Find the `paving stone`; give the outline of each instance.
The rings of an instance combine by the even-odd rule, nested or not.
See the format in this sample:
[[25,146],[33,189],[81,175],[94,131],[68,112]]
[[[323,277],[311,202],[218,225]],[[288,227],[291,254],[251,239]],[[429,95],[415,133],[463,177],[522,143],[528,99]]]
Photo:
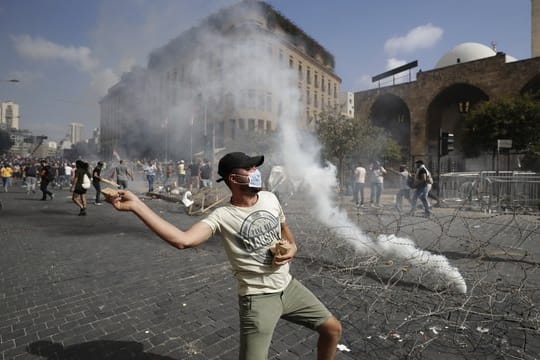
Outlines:
[[[30,349],[41,344],[75,354],[70,358],[105,359],[140,358],[221,360],[236,359],[239,346],[236,285],[219,239],[213,239],[198,248],[180,251],[169,246],[152,234],[132,215],[115,211],[107,205],[89,213],[83,224],[77,217],[67,193],[46,206],[22,193],[2,194],[4,207],[0,216],[0,359],[39,359]],[[496,329],[508,338],[508,355],[519,356],[515,349],[527,349],[529,358],[538,353],[539,343],[536,303],[540,303],[540,276],[537,271],[540,248],[538,223],[528,218],[505,216],[487,217],[477,213],[456,214],[450,209],[435,209],[435,218],[428,220],[418,217],[399,218],[389,207],[358,212],[350,205],[342,207],[372,235],[384,228],[388,233],[413,234],[418,244],[439,253],[454,256],[450,261],[462,268],[467,266],[471,279],[483,264],[462,254],[489,237],[489,245],[499,249],[523,241],[529,252],[525,259],[515,257],[508,262],[501,258],[489,264],[491,271],[481,270],[490,275],[517,274],[528,265],[527,286],[520,283],[509,292],[494,292],[501,283],[513,285],[513,277],[504,277],[494,283],[493,292],[477,293],[470,300],[493,295],[492,299],[513,298],[515,303],[504,302],[499,305],[521,313],[531,313],[523,324],[529,330],[525,346],[523,340],[525,328],[511,331],[504,327]],[[352,352],[338,351],[336,360],[355,360],[365,358],[394,358],[409,351],[416,338],[408,339],[401,344],[377,337],[402,324],[406,315],[399,305],[382,309],[372,304],[399,302],[427,291],[416,287],[382,287],[382,280],[359,269],[339,269],[338,263],[311,256],[309,238],[322,232],[313,221],[302,224],[306,207],[291,200],[285,210],[290,225],[299,239],[300,254],[291,265],[293,274],[311,289],[342,321],[344,330],[341,342],[350,348]],[[317,335],[310,330],[281,320],[276,328],[268,359],[280,360],[315,359]],[[166,217],[183,227],[199,219],[168,210],[169,206],[160,199],[147,202]],[[493,345],[495,334],[492,329],[491,337],[483,337],[476,354],[501,351]],[[451,314],[443,313],[430,320],[432,325],[444,315],[452,317],[451,321],[463,321],[460,298],[455,298],[456,308]],[[474,326],[466,335],[477,340],[475,327],[482,325],[485,318],[478,314]],[[446,359],[473,358],[475,353],[461,354],[457,350]],[[359,275],[347,277],[347,284],[337,275],[337,269]],[[524,297],[535,299],[528,307],[516,301]],[[433,339],[432,344],[438,344],[432,354],[446,346]],[[445,241],[434,242],[429,238],[434,234]],[[450,296],[441,293],[440,302],[449,301]],[[469,248],[454,247],[463,240]],[[419,303],[420,308],[438,304]],[[423,331],[430,333],[428,325]]]

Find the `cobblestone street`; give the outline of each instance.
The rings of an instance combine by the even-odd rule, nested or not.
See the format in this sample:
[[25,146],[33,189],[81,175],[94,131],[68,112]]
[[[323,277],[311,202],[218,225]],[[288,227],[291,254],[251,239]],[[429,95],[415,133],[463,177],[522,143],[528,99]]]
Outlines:
[[[88,216],[80,217],[67,192],[58,191],[53,201],[39,201],[39,197],[14,188],[13,192],[0,194],[3,207],[0,213],[0,359],[237,359],[238,331],[236,286],[219,239],[213,239],[198,248],[181,251],[174,249],[155,236],[132,214],[120,213],[110,207],[89,205]],[[322,228],[306,211],[305,203],[293,197],[286,201],[285,212],[299,243],[299,255],[292,265],[292,273],[307,285],[342,320],[344,331],[336,359],[445,359],[498,358],[537,359],[540,352],[539,273],[540,235],[538,215],[489,214],[465,212],[450,208],[434,209],[434,218],[405,217],[393,210],[389,190],[381,208],[355,209],[349,198],[342,198],[342,208],[368,235],[393,234],[410,237],[422,248],[445,256],[461,271],[468,285],[467,295],[441,289],[437,291],[403,263],[386,259],[357,257],[348,242],[333,238],[331,229]],[[276,330],[270,352],[270,359],[315,359],[316,333],[282,321]],[[167,219],[184,228],[200,218],[187,215],[181,204],[148,198],[149,205]]]

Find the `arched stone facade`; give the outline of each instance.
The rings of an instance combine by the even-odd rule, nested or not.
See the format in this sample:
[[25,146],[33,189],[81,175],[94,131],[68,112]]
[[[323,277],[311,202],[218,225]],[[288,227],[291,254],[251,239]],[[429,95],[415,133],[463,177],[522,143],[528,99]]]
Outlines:
[[[409,147],[404,147],[403,158],[411,161],[415,158],[433,158],[438,156],[439,131],[447,131],[458,135],[463,131],[460,122],[465,114],[480,101],[498,99],[521,94],[527,91],[540,91],[540,57],[507,63],[505,53],[499,53],[492,57],[427,71],[418,71],[415,81],[355,93],[355,119],[368,118],[378,126],[384,125],[392,135],[397,132],[391,128],[399,123],[392,122],[402,120],[409,124]],[[388,111],[384,111],[381,103],[386,104]],[[403,143],[403,139],[397,138],[398,143]],[[458,148],[454,156],[459,156]],[[395,99],[394,103],[387,99]]]

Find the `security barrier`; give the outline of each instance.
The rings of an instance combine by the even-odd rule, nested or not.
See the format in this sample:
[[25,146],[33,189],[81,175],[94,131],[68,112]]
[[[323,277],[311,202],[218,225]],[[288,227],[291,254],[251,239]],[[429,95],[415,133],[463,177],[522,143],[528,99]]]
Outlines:
[[448,207],[454,205],[473,209],[477,209],[488,212],[495,211],[538,211],[540,207],[540,175],[532,172],[492,171],[477,172],[447,173],[441,174],[439,184],[439,196]]

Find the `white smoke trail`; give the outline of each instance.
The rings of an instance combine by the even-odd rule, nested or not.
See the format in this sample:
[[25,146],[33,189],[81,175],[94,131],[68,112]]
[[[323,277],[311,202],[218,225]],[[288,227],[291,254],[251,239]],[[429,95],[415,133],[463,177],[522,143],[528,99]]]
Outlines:
[[[417,248],[412,240],[393,236],[380,235],[376,240],[371,238],[349,220],[346,213],[338,209],[332,197],[336,188],[336,169],[331,163],[322,168],[319,163],[320,146],[314,138],[307,136],[301,131],[300,120],[304,111],[301,107],[302,96],[299,89],[297,71],[285,61],[277,60],[271,45],[277,40],[264,32],[240,32],[246,38],[242,41],[234,40],[217,32],[210,31],[206,34],[199,33],[193,40],[196,44],[204,44],[204,49],[200,53],[199,62],[195,62],[191,65],[189,78],[196,90],[186,89],[194,95],[201,94],[207,103],[220,99],[221,95],[226,93],[225,100],[229,97],[241,108],[250,109],[253,113],[266,107],[259,108],[261,95],[271,96],[271,110],[275,113],[279,103],[278,117],[280,133],[280,140],[278,152],[288,175],[294,176],[308,186],[309,196],[315,203],[312,209],[319,220],[335,232],[336,236],[350,242],[359,255],[375,256],[407,262],[424,278],[425,274],[434,275],[447,286],[453,286],[461,292],[466,292],[466,284],[456,268],[452,267],[446,258]],[[170,113],[169,118],[182,119],[181,113],[188,114],[193,113],[188,104],[179,104],[178,114]],[[164,49],[170,52],[174,58],[175,51],[173,47]],[[223,110],[219,117],[228,118],[227,112]],[[189,117],[184,117],[184,125],[188,124]],[[185,126],[185,132],[189,132],[189,127]],[[263,13],[257,19],[265,17]],[[256,114],[250,121],[255,121]],[[241,143],[243,139],[235,139]],[[212,67],[216,71],[209,71]],[[231,118],[236,117],[231,113]]]
[[306,139],[305,134],[301,137],[294,119],[298,111],[298,103],[285,99],[296,99],[292,94],[298,90],[294,88],[289,90],[281,90],[282,99],[287,105],[280,119],[281,129],[281,139],[280,146],[284,154],[283,161],[288,174],[307,185],[308,197],[316,204],[312,208],[317,219],[333,231],[337,237],[348,241],[354,248],[360,256],[376,256],[386,259],[409,263],[412,268],[408,271],[416,275],[418,279],[429,279],[443,285],[436,285],[437,288],[453,288],[462,293],[466,293],[468,286],[457,268],[451,265],[446,257],[434,254],[418,248],[411,239],[389,235],[379,235],[376,239],[372,239],[353,223],[348,217],[347,213],[339,209],[333,200],[332,195],[337,187],[336,167],[330,164],[323,168],[318,162],[319,146],[314,139]]

